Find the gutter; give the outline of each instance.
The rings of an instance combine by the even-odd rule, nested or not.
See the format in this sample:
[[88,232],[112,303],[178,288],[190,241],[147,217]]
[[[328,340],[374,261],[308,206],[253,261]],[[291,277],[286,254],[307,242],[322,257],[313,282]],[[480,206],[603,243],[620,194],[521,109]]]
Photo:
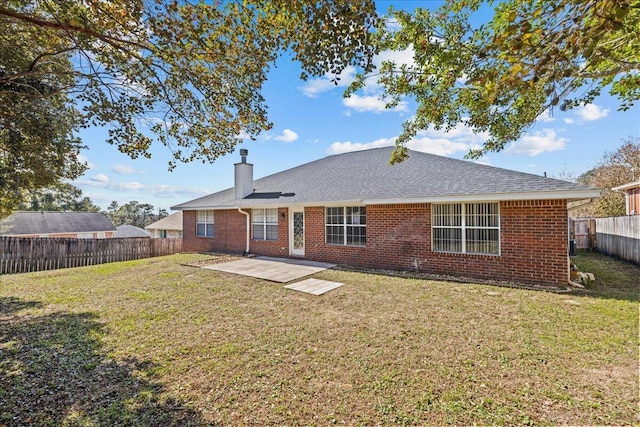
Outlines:
[[244,254],[245,256],[249,254],[250,248],[250,217],[249,213],[242,211],[240,207],[237,207],[238,212],[245,215],[246,217],[246,249]]

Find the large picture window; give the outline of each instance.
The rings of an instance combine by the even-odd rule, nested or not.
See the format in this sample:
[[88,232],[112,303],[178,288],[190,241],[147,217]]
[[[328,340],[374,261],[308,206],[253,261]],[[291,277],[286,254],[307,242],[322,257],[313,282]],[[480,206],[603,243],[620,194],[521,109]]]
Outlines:
[[196,230],[196,235],[202,237],[214,237],[214,210],[203,210],[201,211],[197,211]]
[[351,245],[362,246],[366,245],[366,207],[361,206],[355,207],[332,207],[326,208],[326,217],[325,221],[326,233],[326,243],[338,245]]
[[500,251],[500,240],[499,207],[498,203],[462,203],[458,204],[432,204],[432,247],[434,251],[476,254],[491,254],[498,255]]
[[277,209],[252,209],[252,217],[253,239],[256,240],[278,240],[278,214]]

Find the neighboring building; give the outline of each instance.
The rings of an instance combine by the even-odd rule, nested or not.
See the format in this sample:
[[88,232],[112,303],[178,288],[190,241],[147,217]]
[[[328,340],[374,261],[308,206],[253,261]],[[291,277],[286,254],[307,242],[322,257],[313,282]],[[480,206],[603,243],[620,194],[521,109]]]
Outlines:
[[135,226],[127,224],[124,224],[116,227],[116,231],[114,237],[117,238],[136,238],[140,237],[145,238],[151,238],[151,233],[145,230]]
[[104,213],[84,212],[59,212],[19,211],[0,221],[0,235],[20,237],[46,237],[69,238],[112,238],[116,229]]
[[569,244],[567,202],[599,197],[600,190],[574,183],[413,151],[407,160],[397,166],[388,164],[392,148],[381,148],[330,156],[253,181],[253,165],[246,162],[247,150],[240,150],[241,162],[235,165],[235,187],[172,207],[183,212],[183,251],[212,251],[298,257],[319,261],[368,267],[418,271],[435,274],[558,285],[566,284],[569,278],[568,263]]
[[149,225],[145,228],[150,231],[152,238],[179,238],[183,236],[183,215],[182,210],[159,220]]
[[625,193],[626,207],[626,215],[640,215],[640,180],[639,180],[615,187],[611,190],[623,192]]

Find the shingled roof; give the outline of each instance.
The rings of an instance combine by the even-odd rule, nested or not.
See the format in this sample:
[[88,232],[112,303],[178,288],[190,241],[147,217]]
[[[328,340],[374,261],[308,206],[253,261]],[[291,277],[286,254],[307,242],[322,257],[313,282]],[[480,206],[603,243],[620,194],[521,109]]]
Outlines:
[[179,211],[157,221],[145,227],[145,229],[150,230],[175,230],[182,231],[183,227],[183,222],[182,211]]
[[115,231],[116,229],[104,213],[84,212],[51,212],[29,211],[19,211],[12,214],[8,217],[0,221],[0,235],[35,235],[59,233],[81,233]]
[[409,151],[409,158],[400,164],[389,165],[392,147],[387,147],[329,156],[254,181],[254,192],[243,199],[234,199],[234,187],[172,207],[177,210],[202,209],[224,209],[240,207],[283,206],[295,204],[314,205],[341,203],[376,204],[401,203],[430,203],[472,200],[517,200],[554,199],[580,200],[599,196],[599,190],[575,183],[415,151]]

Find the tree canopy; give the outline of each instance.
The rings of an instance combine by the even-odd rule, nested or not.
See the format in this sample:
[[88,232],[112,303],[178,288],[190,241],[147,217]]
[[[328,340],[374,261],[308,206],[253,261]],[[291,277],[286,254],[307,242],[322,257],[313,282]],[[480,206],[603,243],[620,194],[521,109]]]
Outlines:
[[117,201],[112,201],[107,210],[106,214],[114,225],[118,226],[124,224],[134,225],[140,228],[144,228],[149,225],[169,215],[165,209],[159,208],[156,215],[154,205],[146,203],[141,203],[137,201],[131,201],[123,205],[119,205]]
[[[477,133],[487,132],[489,137],[484,146],[469,153],[469,157],[479,157],[490,151],[500,151],[508,142],[517,140],[543,112],[557,107],[563,110],[592,102],[604,89],[619,100],[621,110],[628,109],[640,96],[640,3],[636,0],[506,0],[502,1],[450,0],[436,10],[419,8],[411,12],[390,9],[393,22],[380,23],[377,42],[380,50],[413,50],[413,64],[399,64],[389,61],[384,62],[376,77],[385,89],[384,96],[392,107],[404,97],[413,97],[417,103],[417,110],[413,118],[406,122],[397,141],[393,161],[401,161],[406,155],[406,143],[420,131],[432,127],[449,130],[461,122]],[[372,75],[365,72],[361,74],[346,96],[363,87]],[[480,11],[485,13],[488,7],[494,8],[494,16],[487,22],[477,22]]]
[[27,193],[18,207],[19,210],[32,211],[71,211],[94,212],[99,212],[100,208],[93,203],[89,197],[83,196],[82,190],[69,183],[61,183],[50,187],[32,190]]
[[611,191],[612,188],[634,181],[640,177],[640,138],[629,138],[615,151],[605,153],[602,158],[596,166],[578,177],[578,182],[588,185],[605,189],[605,193],[592,204],[584,208],[577,210],[576,215],[586,217],[586,216],[605,217],[625,215],[625,197],[623,193]]
[[[0,4],[0,160],[2,189],[38,188],[54,183],[55,179],[73,179],[83,172],[83,165],[77,156],[80,143],[75,137],[78,128],[93,126],[108,127],[108,142],[133,158],[150,155],[150,145],[157,141],[171,150],[169,169],[179,162],[199,160],[212,162],[218,157],[233,150],[241,135],[252,138],[271,127],[261,89],[268,72],[278,56],[287,50],[303,66],[302,78],[330,73],[338,74],[350,65],[370,71],[376,48],[369,38],[377,18],[373,0],[327,1],[252,0],[216,2],[164,0],[7,0]],[[15,205],[19,197],[1,198],[5,209]],[[29,160],[41,161],[40,168]]]

